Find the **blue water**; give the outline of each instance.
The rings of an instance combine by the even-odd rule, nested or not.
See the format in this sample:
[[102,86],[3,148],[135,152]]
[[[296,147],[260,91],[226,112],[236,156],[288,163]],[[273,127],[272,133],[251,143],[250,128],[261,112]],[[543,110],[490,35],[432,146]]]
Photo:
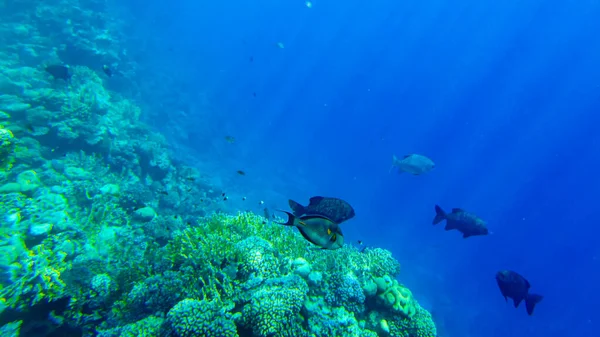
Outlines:
[[[183,1],[167,4],[130,0],[122,5],[130,14],[131,52],[144,67],[138,78],[146,93],[163,77],[161,93],[142,98],[153,111],[149,120],[166,133],[172,142],[190,150],[194,161],[217,172],[232,194],[247,196],[253,203],[232,202],[232,208],[263,209],[254,201],[263,199],[268,207],[286,207],[287,197],[303,202],[313,195],[337,196],[352,202],[358,216],[343,226],[347,238],[390,249],[403,265],[400,280],[412,289],[420,303],[434,314],[441,336],[597,336],[600,274],[600,253],[597,222],[600,152],[600,137],[596,131],[600,116],[600,1],[474,1],[315,0],[311,9],[302,1]],[[499,269],[513,269],[524,275],[532,285],[532,291],[545,296],[532,317],[503,300],[493,277]],[[431,225],[435,203],[447,209],[460,206],[487,220],[492,236],[467,238]],[[392,155],[419,153],[429,156],[437,163],[435,171],[423,176],[389,173]],[[225,135],[236,136],[235,145],[222,141]],[[240,169],[248,173],[242,177],[233,172]]]

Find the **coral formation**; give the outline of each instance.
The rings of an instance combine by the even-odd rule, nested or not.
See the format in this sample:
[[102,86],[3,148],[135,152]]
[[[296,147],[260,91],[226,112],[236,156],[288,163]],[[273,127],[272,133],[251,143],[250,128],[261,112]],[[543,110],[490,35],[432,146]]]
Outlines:
[[[250,212],[228,214],[218,211],[223,197],[205,173],[176,160],[165,137],[149,127],[135,96],[112,88],[100,65],[118,66],[124,83],[132,80],[138,67],[123,51],[121,29],[124,23],[107,14],[109,2],[102,0],[63,0],[41,1],[23,0],[0,2],[12,11],[1,11],[0,94],[0,335],[71,336],[237,336],[244,337],[289,336],[377,336],[432,337],[436,334],[431,315],[418,304],[409,290],[397,282],[401,265],[384,249],[370,248],[360,251],[350,245],[334,251],[316,250],[295,231]],[[63,70],[62,78],[46,72],[50,65]]]

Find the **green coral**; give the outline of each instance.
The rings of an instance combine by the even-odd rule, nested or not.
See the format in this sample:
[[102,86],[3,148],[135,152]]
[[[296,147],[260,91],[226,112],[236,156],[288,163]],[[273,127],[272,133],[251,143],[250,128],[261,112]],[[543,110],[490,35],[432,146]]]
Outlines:
[[15,257],[9,265],[2,265],[8,275],[7,282],[0,283],[0,299],[6,306],[17,309],[23,309],[44,301],[53,301],[65,296],[67,286],[60,275],[71,267],[65,259],[68,255],[64,252],[56,251],[52,248],[57,246],[57,242],[47,239],[41,244],[28,249],[20,238],[14,237],[10,243]]
[[236,259],[239,265],[239,271],[242,280],[247,279],[251,276],[265,278],[276,277],[279,273],[279,261],[276,256],[277,252],[271,243],[263,239],[252,236],[241,241],[235,245]]
[[131,324],[125,326],[118,337],[158,337],[163,336],[163,327],[164,319],[159,317],[150,316]]
[[253,331],[255,337],[267,337],[271,336],[290,337],[298,337],[304,334],[299,323],[303,320],[298,316],[304,304],[308,290],[306,282],[296,275],[286,278],[269,280],[265,285],[252,292],[252,296],[249,304],[245,305],[242,314],[244,325]]
[[410,319],[397,316],[393,316],[387,319],[387,322],[389,326],[389,335],[392,337],[437,337],[437,331],[430,313],[419,305],[415,306],[415,314]]
[[167,319],[176,336],[183,337],[192,337],[196,336],[213,337],[238,337],[237,330],[232,317],[227,311],[222,302],[190,299],[184,299],[175,305],[167,314]]
[[10,169],[14,160],[15,143],[16,141],[12,132],[11,131],[0,126],[0,170],[5,170]]
[[373,279],[378,288],[377,297],[378,301],[386,308],[401,314],[402,316],[410,318],[415,314],[416,310],[416,301],[415,301],[411,291],[407,288],[399,284],[397,280],[392,280],[388,275],[383,277],[376,277]]

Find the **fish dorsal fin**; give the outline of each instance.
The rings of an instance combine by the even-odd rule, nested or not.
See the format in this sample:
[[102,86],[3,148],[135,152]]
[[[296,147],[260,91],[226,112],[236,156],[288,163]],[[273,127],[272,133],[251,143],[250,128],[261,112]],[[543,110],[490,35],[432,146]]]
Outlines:
[[315,196],[309,199],[309,205],[315,205],[321,202],[324,198],[325,197],[319,196]]
[[305,208],[300,204],[297,202],[293,200],[289,199],[288,202],[289,205],[292,210],[293,214],[297,216],[301,215],[305,212]]
[[463,209],[459,208],[453,208],[452,211],[452,213],[461,213],[466,212]]
[[527,281],[529,280],[524,279],[527,289],[531,289],[529,288],[531,287],[529,282]]

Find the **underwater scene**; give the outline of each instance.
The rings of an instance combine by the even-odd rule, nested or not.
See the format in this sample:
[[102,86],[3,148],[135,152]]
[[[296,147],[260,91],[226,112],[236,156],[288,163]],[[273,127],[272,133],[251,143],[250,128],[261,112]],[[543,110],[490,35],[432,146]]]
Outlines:
[[600,231],[598,223],[600,180],[600,1],[372,0],[199,1],[113,0],[0,0],[0,337],[331,337],[593,337],[600,332]]

